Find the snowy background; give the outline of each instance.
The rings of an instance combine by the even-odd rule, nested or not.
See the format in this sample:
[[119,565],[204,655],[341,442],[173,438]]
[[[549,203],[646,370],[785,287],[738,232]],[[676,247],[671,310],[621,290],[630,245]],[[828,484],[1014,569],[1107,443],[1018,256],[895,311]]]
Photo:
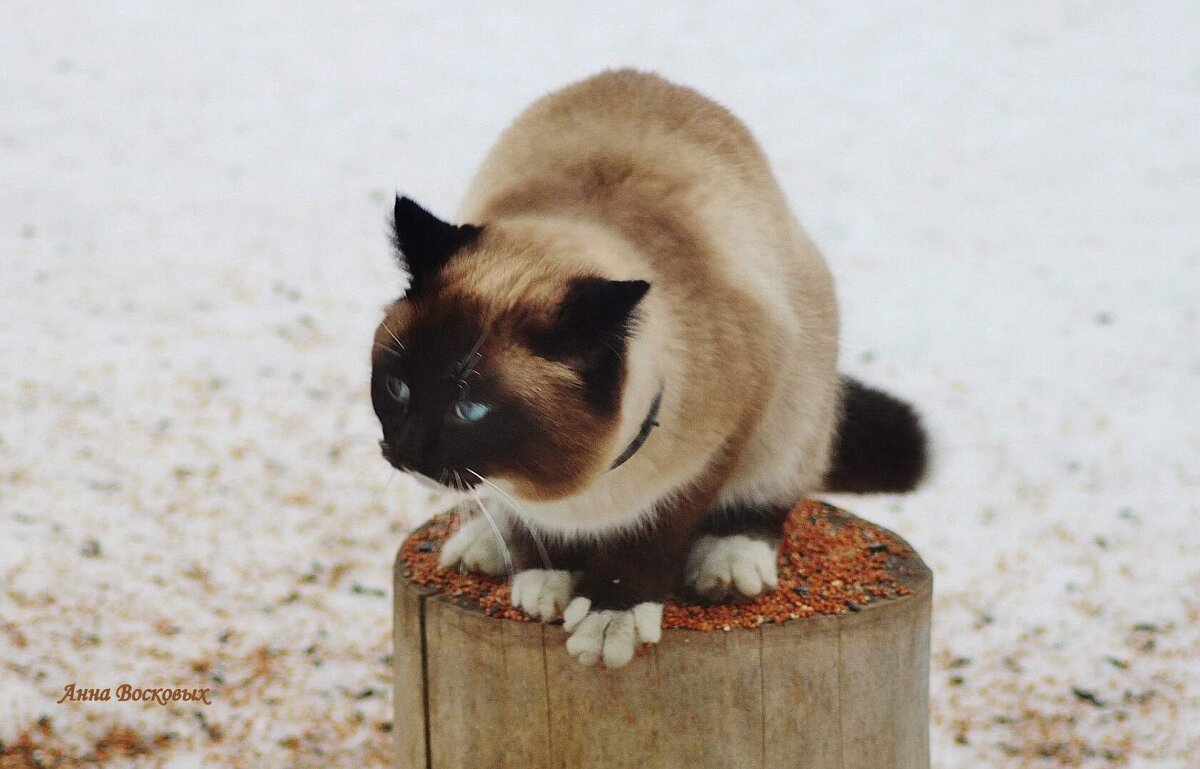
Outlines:
[[[834,500],[903,534],[937,573],[932,695],[935,767],[1200,767],[1200,7],[1193,2],[947,3],[644,3],[398,4],[3,2],[0,18],[0,766],[385,767],[393,726],[389,703],[390,561],[405,531],[437,505],[380,461],[366,392],[370,331],[401,284],[384,240],[384,220],[396,188],[451,216],[477,162],[505,123],[538,94],[611,65],[638,65],[699,88],[733,109],[761,139],[796,209],[833,265],[844,313],[843,368],[919,403],[936,438],[937,468],[924,490],[910,496]],[[55,703],[67,685],[211,686],[215,704]]]

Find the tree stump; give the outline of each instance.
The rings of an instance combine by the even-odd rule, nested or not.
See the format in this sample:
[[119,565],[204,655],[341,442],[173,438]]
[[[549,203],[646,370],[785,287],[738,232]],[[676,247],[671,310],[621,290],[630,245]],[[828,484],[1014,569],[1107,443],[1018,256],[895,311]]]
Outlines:
[[[932,575],[918,555],[898,536],[821,502],[808,501],[791,513],[808,528],[785,539],[780,558],[780,589],[751,603],[716,610],[684,602],[667,604],[662,642],[644,647],[629,665],[616,670],[582,666],[565,651],[566,634],[560,625],[531,622],[508,604],[504,582],[443,571],[431,578],[439,544],[453,530],[452,518],[437,517],[411,535],[397,557],[395,574],[394,675],[395,731],[398,769],[726,769],[746,767],[824,769],[928,769],[928,692]],[[859,560],[872,566],[866,573],[879,584],[851,584],[823,577]],[[792,539],[809,550],[789,553]],[[712,625],[711,616],[725,617],[726,625]]]

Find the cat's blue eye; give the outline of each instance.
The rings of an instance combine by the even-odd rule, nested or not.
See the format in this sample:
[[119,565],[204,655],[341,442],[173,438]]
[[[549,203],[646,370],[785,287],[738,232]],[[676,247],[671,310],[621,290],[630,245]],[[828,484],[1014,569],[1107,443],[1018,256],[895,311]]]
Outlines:
[[491,409],[490,405],[474,401],[463,400],[455,404],[453,413],[455,418],[460,421],[466,423],[474,423],[480,421],[488,414]]
[[403,380],[395,376],[388,376],[386,380],[386,386],[389,394],[397,401],[406,405],[411,395],[409,387]]

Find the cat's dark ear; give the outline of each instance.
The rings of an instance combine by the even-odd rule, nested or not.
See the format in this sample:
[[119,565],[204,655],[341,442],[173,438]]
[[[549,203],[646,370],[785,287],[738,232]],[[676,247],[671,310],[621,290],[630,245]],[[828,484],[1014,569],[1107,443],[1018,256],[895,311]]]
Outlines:
[[601,278],[581,278],[572,282],[557,313],[552,327],[539,337],[541,351],[554,357],[590,352],[598,348],[613,349],[612,342],[625,340],[633,327],[635,309],[652,285],[644,280],[613,281]]
[[393,239],[399,264],[408,271],[411,277],[409,295],[419,293],[424,282],[441,268],[456,251],[473,241],[481,231],[481,227],[469,224],[453,225],[438,218],[409,198],[396,195],[393,214]]

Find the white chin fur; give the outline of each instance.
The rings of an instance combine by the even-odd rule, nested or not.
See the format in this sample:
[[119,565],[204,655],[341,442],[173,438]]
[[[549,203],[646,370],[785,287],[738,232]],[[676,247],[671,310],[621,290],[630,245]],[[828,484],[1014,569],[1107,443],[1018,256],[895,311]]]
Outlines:
[[466,494],[434,481],[426,476],[419,473],[409,472],[403,472],[404,476],[427,490],[431,491],[440,492],[449,495],[453,495],[453,499],[457,500],[468,498]]
[[516,507],[506,500],[503,505],[540,534],[558,538],[562,541],[603,539],[615,533],[633,530],[645,524],[647,517],[647,510],[620,511],[620,506],[613,504],[599,488],[607,481],[601,477],[585,494],[551,502],[542,502],[520,498],[512,484],[502,479],[495,479],[496,485],[517,503]]

